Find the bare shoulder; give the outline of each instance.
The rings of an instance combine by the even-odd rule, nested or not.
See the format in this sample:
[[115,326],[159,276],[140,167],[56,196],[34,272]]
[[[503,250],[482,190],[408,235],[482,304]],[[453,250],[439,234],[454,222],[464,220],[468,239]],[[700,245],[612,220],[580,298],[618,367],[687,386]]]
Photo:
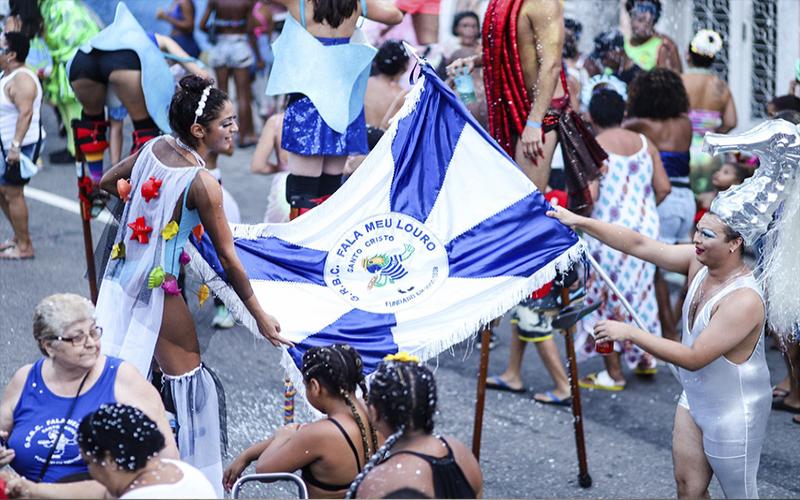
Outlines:
[[136,368],[133,364],[122,361],[117,369],[117,375],[115,383],[115,394],[118,400],[124,400],[128,401],[137,400],[149,393],[151,388],[155,391],[155,387],[152,386]]
[[528,0],[523,3],[521,10],[532,22],[551,21],[556,17],[561,16],[563,12],[562,1],[560,0]]
[[732,318],[736,318],[736,322],[749,319],[751,320],[758,319],[758,323],[763,319],[765,312],[764,302],[761,296],[753,288],[747,287],[743,287],[733,291],[725,296],[717,305],[715,309],[718,310],[723,309],[726,314]]
[[[384,462],[372,469],[358,488],[357,497],[362,498],[385,498],[388,494],[401,488],[407,487],[411,484],[415,484],[418,490],[421,485],[426,483],[425,479],[416,473],[417,469],[423,474],[429,474],[429,468],[420,468],[410,461],[423,461],[419,458],[408,454],[400,454],[388,457]],[[409,477],[409,473],[415,476]]]
[[470,449],[463,443],[454,437],[452,436],[443,436],[443,437],[452,450],[456,461],[468,476],[470,472],[480,474],[480,465]]
[[13,401],[15,406],[22,391],[25,382],[34,364],[26,364],[16,371],[7,384],[3,398],[3,402],[9,402]]
[[667,48],[677,50],[677,46],[673,39],[667,35],[665,34],[661,34],[659,35],[662,41],[662,44]]

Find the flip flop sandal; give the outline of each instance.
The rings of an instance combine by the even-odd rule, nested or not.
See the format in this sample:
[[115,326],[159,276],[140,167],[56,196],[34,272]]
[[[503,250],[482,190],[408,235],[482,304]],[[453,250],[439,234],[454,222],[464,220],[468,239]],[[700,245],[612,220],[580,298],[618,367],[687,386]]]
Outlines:
[[525,393],[526,391],[525,387],[519,388],[514,388],[509,385],[497,375],[487,378],[486,385],[487,389],[510,392],[515,393]]
[[772,392],[773,398],[785,398],[789,393],[789,391],[785,389],[781,388],[776,385],[772,388]]
[[24,255],[24,256],[19,253],[18,247],[14,246],[1,251],[0,252],[0,261],[5,260],[29,260],[34,258],[34,255]]
[[646,376],[648,377],[657,374],[657,368],[655,367],[650,368],[650,367],[644,368],[646,367],[637,367],[633,370],[635,375],[640,376]]
[[610,376],[606,370],[601,371],[601,372],[590,374],[583,379],[579,381],[580,388],[605,390],[610,391],[620,391],[625,388],[626,382],[617,382]]
[[800,425],[800,416],[796,416],[792,418],[792,422],[796,424]]
[[534,401],[543,404],[561,406],[570,406],[572,402],[572,397],[568,396],[564,398],[560,398],[553,393],[553,392],[549,390],[545,391],[544,395],[548,397],[548,400],[537,398],[535,395],[533,398]]
[[784,398],[777,398],[773,400],[771,408],[774,410],[781,411],[785,411],[794,414],[800,414],[800,407],[796,407],[786,404]]
[[0,243],[0,252],[3,252],[11,248],[12,248],[16,247],[17,243],[10,239]]

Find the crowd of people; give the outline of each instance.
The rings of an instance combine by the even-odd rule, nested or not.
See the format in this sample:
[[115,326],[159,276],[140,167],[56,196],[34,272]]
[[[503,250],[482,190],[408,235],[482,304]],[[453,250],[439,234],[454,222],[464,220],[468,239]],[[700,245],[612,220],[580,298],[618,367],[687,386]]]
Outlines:
[[[223,187],[217,157],[252,147],[250,172],[272,177],[263,215],[266,222],[286,222],[325,202],[351,175],[380,140],[405,100],[415,64],[403,41],[417,48],[472,114],[554,206],[549,215],[589,237],[586,248],[632,306],[646,331],[631,326],[632,314],[595,271],[564,273],[513,308],[508,368],[486,379],[488,389],[526,393],[521,367],[526,344],[533,343],[554,384],[532,398],[542,404],[570,405],[571,392],[552,324],[566,297],[597,307],[579,322],[575,340],[579,361],[602,353],[605,369],[580,378],[581,388],[621,392],[634,377],[653,377],[665,362],[673,366],[683,389],[674,419],[673,452],[677,496],[704,497],[714,474],[728,498],[757,498],[756,476],[770,409],[789,412],[800,425],[799,333],[768,328],[768,297],[752,272],[760,263],[769,221],[744,228],[724,211],[725,195],[759,169],[759,157],[738,152],[714,156],[701,151],[705,133],[727,133],[738,126],[732,90],[711,70],[724,44],[720,33],[701,28],[685,48],[655,29],[663,10],[660,0],[623,0],[619,25],[596,35],[591,54],[580,53],[581,22],[565,17],[562,0],[209,0],[201,13],[193,0],[177,0],[153,16],[170,24],[170,34],[150,33],[121,2],[112,24],[102,29],[81,1],[10,0],[0,42],[0,205],[14,235],[0,245],[0,261],[35,258],[23,190],[35,173],[45,138],[42,105],[52,103],[67,136],[66,158],[82,161],[79,185],[83,203],[96,214],[108,206],[119,225],[100,246],[106,251],[96,305],[70,293],[48,296],[34,308],[33,336],[43,358],[15,372],[0,402],[0,468],[0,496],[50,498],[219,498],[253,463],[257,472],[299,472],[313,497],[475,498],[484,493],[480,464],[460,441],[433,433],[437,394],[434,374],[415,357],[402,353],[387,357],[367,381],[359,352],[343,343],[309,349],[302,357],[303,394],[323,418],[305,425],[287,425],[241,452],[224,468],[224,422],[219,379],[202,361],[183,268],[191,261],[188,245],[211,245],[230,286],[265,339],[275,346],[292,346],[281,334],[280,311],[265,311],[257,300],[234,246],[229,222],[239,222],[236,201]],[[776,96],[765,110],[767,117],[800,124],[800,70],[787,95]],[[772,388],[766,361],[767,334],[784,353],[789,375]],[[217,297],[214,327],[233,327],[231,314]],[[125,117],[133,128],[130,153],[122,153]],[[201,45],[195,27],[207,34]]]

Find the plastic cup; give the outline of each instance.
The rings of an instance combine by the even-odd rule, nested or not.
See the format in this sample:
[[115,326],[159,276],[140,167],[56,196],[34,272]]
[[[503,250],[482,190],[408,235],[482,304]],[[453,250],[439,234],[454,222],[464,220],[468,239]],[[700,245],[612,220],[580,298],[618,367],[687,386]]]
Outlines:
[[604,355],[608,355],[614,351],[614,345],[613,341],[606,341],[602,342],[595,342],[595,352]]
[[457,93],[462,102],[466,105],[476,102],[477,98],[472,77],[469,73],[464,72],[454,78]]

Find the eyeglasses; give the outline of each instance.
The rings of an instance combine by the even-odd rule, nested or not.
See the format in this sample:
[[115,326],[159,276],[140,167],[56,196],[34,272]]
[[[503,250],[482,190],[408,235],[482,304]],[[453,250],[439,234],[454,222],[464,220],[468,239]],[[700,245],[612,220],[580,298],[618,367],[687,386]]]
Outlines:
[[74,347],[85,345],[87,338],[90,337],[94,340],[100,339],[103,333],[102,327],[94,325],[89,332],[81,332],[75,336],[69,337],[58,336],[50,337],[46,340],[56,340],[71,343]]

